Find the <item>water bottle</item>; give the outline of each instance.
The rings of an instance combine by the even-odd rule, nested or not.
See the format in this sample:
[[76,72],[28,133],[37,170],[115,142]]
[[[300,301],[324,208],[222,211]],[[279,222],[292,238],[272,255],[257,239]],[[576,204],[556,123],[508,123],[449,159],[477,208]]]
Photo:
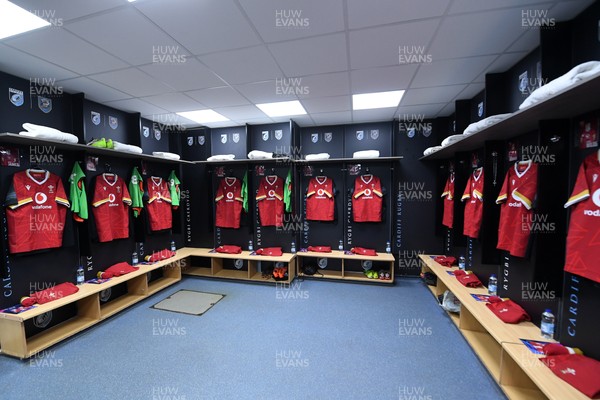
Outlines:
[[77,280],[76,278],[77,285],[81,285],[83,284],[85,280],[84,269],[82,265],[79,265],[77,269]]
[[135,250],[132,254],[132,266],[136,266],[139,262],[139,259],[138,254]]
[[295,241],[292,241],[291,244],[291,253],[296,253],[296,246]]
[[252,252],[253,250],[253,243],[251,239],[248,244],[248,251]]
[[493,296],[497,295],[497,278],[495,274],[491,274],[489,280],[488,287],[488,291],[489,295],[493,295]]
[[546,309],[542,314],[541,325],[541,334],[543,338],[549,339],[553,339],[554,332],[555,326],[555,317],[552,313],[550,309]]
[[176,251],[176,245],[174,240],[172,240],[170,245],[171,251]]
[[386,253],[391,253],[391,245],[390,241],[387,241],[386,243],[386,247],[385,249]]
[[339,243],[338,247],[339,251],[343,251],[344,249],[343,240],[340,240]]
[[466,266],[465,268],[466,263],[465,261],[465,257],[461,255],[459,258],[458,263],[459,269],[461,270],[465,270]]

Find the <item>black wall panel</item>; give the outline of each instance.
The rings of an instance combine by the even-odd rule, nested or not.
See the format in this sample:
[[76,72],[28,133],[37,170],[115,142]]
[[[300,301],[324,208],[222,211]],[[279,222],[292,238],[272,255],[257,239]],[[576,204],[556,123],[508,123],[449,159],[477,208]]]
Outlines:
[[363,124],[345,125],[344,157],[353,158],[353,152],[365,150],[378,150],[381,157],[385,157],[392,156],[392,135],[393,123],[369,123]]
[[217,128],[211,129],[211,155],[234,154],[236,160],[247,158],[247,139],[246,126],[239,126],[237,127]]

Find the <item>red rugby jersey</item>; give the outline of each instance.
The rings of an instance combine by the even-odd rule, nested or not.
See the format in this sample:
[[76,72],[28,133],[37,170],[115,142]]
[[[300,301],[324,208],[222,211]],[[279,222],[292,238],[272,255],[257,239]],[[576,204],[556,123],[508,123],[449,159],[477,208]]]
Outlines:
[[442,224],[449,228],[453,227],[454,189],[454,181],[455,177],[454,173],[451,173],[448,178],[445,185],[444,190],[441,196],[443,198],[443,217]]
[[473,238],[478,238],[483,214],[483,200],[484,172],[482,167],[481,167],[474,170],[472,174],[470,175],[464,192],[461,201],[467,200],[464,211],[464,227],[463,231],[464,235]]
[[334,221],[334,187],[333,182],[330,178],[323,176],[318,176],[311,179],[307,188],[306,213],[306,220],[323,221]]
[[152,176],[146,180],[146,188],[148,195],[147,206],[146,206],[151,230],[154,231],[169,229],[172,227],[172,221],[171,200],[169,188],[167,182],[162,178]]
[[114,174],[104,173],[95,177],[94,196],[92,202],[94,218],[100,243],[129,237],[129,216],[128,211],[132,201],[128,191],[126,182]]
[[216,206],[216,211],[215,226],[222,228],[240,228],[240,218],[243,205],[243,200],[241,190],[241,183],[236,177],[225,177],[219,182],[215,198]]
[[274,175],[262,177],[259,185],[256,197],[258,208],[261,226],[275,226],[279,227],[283,226],[284,202],[283,204],[284,188],[284,183],[282,179]]
[[369,174],[360,176],[355,179],[354,193],[352,200],[353,218],[354,222],[381,222],[382,216],[383,195],[381,183],[378,177]]

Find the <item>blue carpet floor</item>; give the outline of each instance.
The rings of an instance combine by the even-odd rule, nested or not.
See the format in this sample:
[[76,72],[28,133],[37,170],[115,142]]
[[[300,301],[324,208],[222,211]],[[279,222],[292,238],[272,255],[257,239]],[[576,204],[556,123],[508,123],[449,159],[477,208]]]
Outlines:
[[[0,356],[0,398],[9,400],[38,398],[51,399],[147,399],[151,400],[240,399],[391,399],[449,400],[456,399],[504,399],[503,394],[426,287],[418,279],[401,279],[392,287],[309,280],[292,283],[289,288],[226,281],[186,278],[182,281],[100,324],[26,361]],[[149,308],[179,289],[186,289],[225,294],[224,298],[201,317]]]

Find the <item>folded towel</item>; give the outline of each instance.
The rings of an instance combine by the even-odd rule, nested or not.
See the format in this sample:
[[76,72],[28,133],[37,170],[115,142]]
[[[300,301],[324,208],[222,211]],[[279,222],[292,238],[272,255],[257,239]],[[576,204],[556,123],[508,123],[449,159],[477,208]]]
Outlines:
[[269,159],[273,158],[273,153],[266,152],[258,150],[253,150],[248,153],[248,158],[251,159]]
[[328,153],[318,153],[314,154],[308,154],[304,157],[307,161],[318,160],[328,159],[330,158],[330,154]]
[[439,150],[442,149],[442,146],[432,146],[434,147],[430,147],[425,150],[424,149],[423,155],[426,156],[427,156],[434,153]]
[[353,153],[353,158],[378,158],[380,154],[381,153],[377,150],[366,150],[362,151],[358,151]]
[[142,148],[139,147],[134,145],[126,144],[118,142],[113,140],[114,150],[138,154],[142,154],[143,152]]
[[236,159],[234,154],[225,154],[223,155],[217,155],[211,156],[207,158],[207,161],[228,161]]
[[78,137],[70,133],[66,133],[56,129],[48,127],[33,124],[29,123],[24,123],[22,127],[29,132],[20,132],[19,134],[23,136],[33,137],[41,139],[47,139],[66,142],[71,143],[78,143]]
[[493,115],[477,122],[471,124],[464,130],[463,135],[469,135],[480,131],[509,117],[512,113]]
[[460,135],[453,135],[449,136],[442,141],[441,145],[444,147],[448,146],[464,138],[464,136],[459,134]]
[[152,154],[155,156],[173,160],[180,160],[180,155],[178,154],[167,152],[153,152]]

